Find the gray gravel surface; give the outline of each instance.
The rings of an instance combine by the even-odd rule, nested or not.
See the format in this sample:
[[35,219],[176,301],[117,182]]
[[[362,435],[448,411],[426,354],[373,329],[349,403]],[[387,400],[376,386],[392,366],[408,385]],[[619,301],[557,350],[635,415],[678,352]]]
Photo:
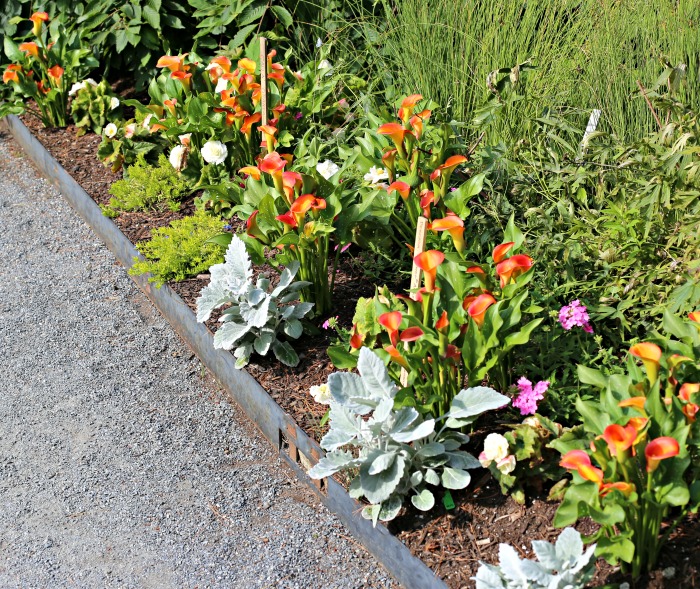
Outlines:
[[278,460],[258,432],[209,380],[194,356],[142,295],[107,250],[46,181],[40,178],[7,136],[0,136],[0,587],[231,588],[349,588],[393,586],[388,576]]

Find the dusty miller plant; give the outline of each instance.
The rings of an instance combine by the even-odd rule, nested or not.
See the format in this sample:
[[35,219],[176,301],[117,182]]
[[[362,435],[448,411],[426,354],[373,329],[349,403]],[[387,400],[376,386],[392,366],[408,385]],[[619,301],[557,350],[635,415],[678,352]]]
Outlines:
[[234,235],[225,255],[225,262],[210,267],[211,283],[203,289],[197,301],[197,321],[203,322],[209,319],[213,310],[228,304],[219,321],[223,323],[214,335],[214,347],[229,350],[233,349],[237,368],[242,368],[248,363],[253,351],[264,356],[271,350],[279,361],[288,366],[296,366],[299,361],[298,355],[287,341],[278,339],[279,334],[294,339],[299,338],[304,330],[300,320],[314,307],[312,303],[297,303],[301,290],[310,283],[293,280],[299,268],[299,263],[292,263],[281,273],[279,282],[274,288],[270,288],[270,280],[261,276],[253,283],[251,263],[243,242]]
[[[489,387],[474,387],[463,390],[455,397],[448,412],[437,419],[423,419],[414,407],[394,408],[394,399],[398,390],[381,359],[368,348],[361,348],[357,365],[358,373],[338,372],[329,375],[328,385],[332,398],[330,405],[330,430],[322,440],[320,445],[329,452],[308,472],[312,478],[320,479],[344,470],[355,470],[356,475],[351,482],[349,492],[353,498],[366,498],[371,504],[363,509],[362,516],[376,524],[378,519],[385,521],[395,518],[408,494],[415,507],[425,512],[435,505],[434,494],[430,487],[461,489],[468,485],[471,478],[468,469],[480,467],[479,460],[459,448],[469,440],[468,436],[456,429],[470,424],[480,413],[506,405],[510,400]],[[358,449],[357,454],[347,450],[348,446]]]
[[586,583],[591,580],[595,572],[594,545],[590,546],[585,552],[580,533],[572,528],[566,528],[561,534],[554,545],[545,541],[532,541],[532,547],[539,561],[520,559],[515,549],[507,544],[499,544],[499,566],[489,565],[481,562],[475,578],[477,589],[577,589],[585,587]]

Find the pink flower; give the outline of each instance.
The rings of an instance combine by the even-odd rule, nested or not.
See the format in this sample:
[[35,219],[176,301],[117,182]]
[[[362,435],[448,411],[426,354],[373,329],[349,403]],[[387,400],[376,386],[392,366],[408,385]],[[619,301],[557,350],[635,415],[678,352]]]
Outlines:
[[589,322],[590,321],[586,306],[582,304],[579,300],[574,300],[568,305],[562,307],[559,312],[559,322],[565,330],[569,330],[576,326],[581,327],[587,333],[593,333],[593,330]]
[[303,116],[303,114],[302,112],[298,112],[294,117],[296,120],[300,120]]
[[521,415],[528,415],[535,414],[537,410],[537,403],[544,398],[544,395],[550,385],[549,381],[540,381],[533,387],[531,381],[522,376],[518,381],[517,385],[520,392],[518,396],[513,400],[512,405],[520,410]]

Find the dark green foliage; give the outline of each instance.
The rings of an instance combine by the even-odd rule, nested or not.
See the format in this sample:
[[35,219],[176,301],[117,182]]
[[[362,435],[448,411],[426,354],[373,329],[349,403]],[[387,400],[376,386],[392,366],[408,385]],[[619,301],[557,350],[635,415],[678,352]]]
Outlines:
[[192,216],[186,217],[172,222],[169,227],[160,228],[153,231],[151,240],[139,243],[136,247],[147,259],[135,263],[129,271],[133,276],[151,272],[149,280],[160,286],[167,281],[180,281],[203,272],[207,272],[211,266],[222,262],[224,258],[224,247],[207,241],[222,231],[222,220],[201,211]]
[[113,197],[103,211],[107,216],[116,216],[119,211],[127,211],[168,208],[173,211],[178,211],[180,206],[179,199],[190,190],[187,183],[172,166],[164,155],[160,155],[157,166],[152,166],[147,163],[143,155],[139,155],[135,164],[126,169],[125,178],[112,184],[109,190]]

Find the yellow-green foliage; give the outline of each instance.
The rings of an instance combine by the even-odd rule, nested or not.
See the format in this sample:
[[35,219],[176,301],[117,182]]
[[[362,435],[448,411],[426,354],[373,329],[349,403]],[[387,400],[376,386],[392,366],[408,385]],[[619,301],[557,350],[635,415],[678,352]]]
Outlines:
[[143,155],[139,155],[136,163],[126,169],[125,178],[112,184],[109,191],[113,196],[107,206],[103,207],[103,212],[108,216],[116,216],[119,211],[127,211],[169,208],[176,212],[180,206],[179,199],[188,192],[189,188],[187,183],[172,166],[164,155],[160,155],[157,166],[152,166],[147,163]]
[[217,244],[205,242],[216,235],[222,233],[223,221],[200,210],[195,215],[174,221],[167,227],[160,228],[153,231],[151,240],[138,243],[137,248],[148,260],[137,261],[128,272],[134,276],[150,272],[149,282],[155,282],[160,287],[165,281],[180,281],[208,270],[213,265],[224,261],[224,248]]

